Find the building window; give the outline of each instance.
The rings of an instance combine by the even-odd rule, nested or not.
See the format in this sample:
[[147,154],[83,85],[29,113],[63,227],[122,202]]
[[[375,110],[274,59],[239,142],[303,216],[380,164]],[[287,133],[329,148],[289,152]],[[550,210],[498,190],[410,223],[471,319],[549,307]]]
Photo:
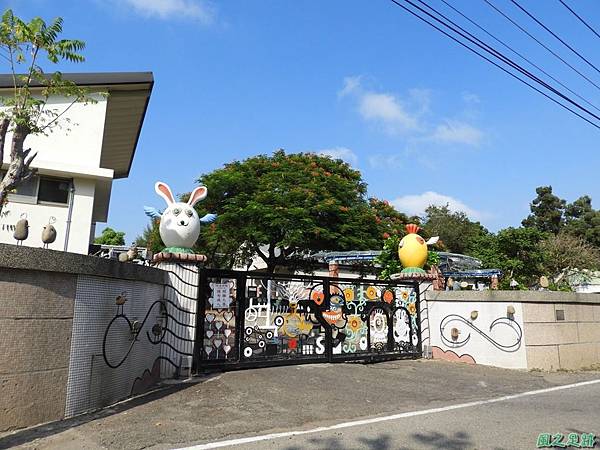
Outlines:
[[69,193],[70,181],[60,179],[45,177],[40,177],[38,196],[38,202],[46,202],[62,204],[68,204],[69,198]]
[[[35,176],[23,183],[17,186],[14,191],[9,194],[8,197],[9,201],[27,203],[34,204],[37,202],[37,198],[38,182],[39,180],[37,176]],[[3,172],[2,177],[5,176]]]
[[[38,176],[36,175],[29,180],[17,186],[14,191],[8,195],[9,202],[36,204],[39,202],[56,204],[61,205],[68,205],[69,199],[69,189],[71,184],[71,180],[55,178],[44,176]],[[6,172],[2,170],[0,177],[4,176]]]

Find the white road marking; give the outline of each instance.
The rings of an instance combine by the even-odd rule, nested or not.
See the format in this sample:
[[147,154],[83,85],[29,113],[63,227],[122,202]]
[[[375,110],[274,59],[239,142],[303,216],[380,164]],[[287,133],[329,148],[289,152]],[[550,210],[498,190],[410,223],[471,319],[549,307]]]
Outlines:
[[542,394],[596,384],[600,383],[600,379],[594,380],[524,392],[495,398],[423,410],[414,411],[367,419],[345,422],[329,426],[315,428],[307,430],[300,430],[269,434],[214,442],[182,448],[178,450],[201,450],[218,448],[252,443],[256,442],[300,435],[317,433],[372,424],[381,422],[390,421],[411,417],[444,412],[454,410],[507,401],[524,397]]

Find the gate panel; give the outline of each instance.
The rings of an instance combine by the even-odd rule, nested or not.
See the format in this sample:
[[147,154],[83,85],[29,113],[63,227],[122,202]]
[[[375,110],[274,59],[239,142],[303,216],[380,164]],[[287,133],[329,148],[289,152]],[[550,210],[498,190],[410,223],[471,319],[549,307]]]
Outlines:
[[237,295],[239,280],[234,277],[207,276],[202,279],[203,285],[200,290],[203,298],[201,300],[203,309],[198,320],[201,324],[200,331],[202,338],[200,342],[200,348],[196,349],[196,355],[200,354],[200,359],[205,362],[218,363],[225,363],[229,361],[238,361],[239,349],[238,343],[239,337],[237,314],[238,304]]
[[[339,281],[331,279],[330,309],[343,312],[338,319],[330,323],[332,330],[332,352],[334,359],[362,358],[379,355],[420,356],[420,340],[418,310],[418,285],[411,283],[403,283],[378,280],[349,280]],[[326,310],[325,317],[330,317]]]
[[246,291],[244,307],[244,333],[241,360],[246,361],[320,359],[326,360],[326,350],[327,346],[326,325],[323,321],[318,305],[311,300],[311,296],[322,296],[322,281],[292,277],[288,278],[268,278],[250,275],[246,280]]
[[218,366],[245,366],[355,360],[370,360],[420,356],[419,308],[418,284],[404,282],[270,274],[203,269],[199,278],[199,308],[194,370]]

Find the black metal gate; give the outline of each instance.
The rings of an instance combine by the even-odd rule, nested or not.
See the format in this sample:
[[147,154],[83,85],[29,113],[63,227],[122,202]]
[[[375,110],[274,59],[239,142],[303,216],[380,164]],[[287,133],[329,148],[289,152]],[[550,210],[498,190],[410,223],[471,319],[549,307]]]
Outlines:
[[194,359],[194,372],[217,368],[361,360],[370,361],[421,356],[419,288],[417,283],[374,280],[272,274],[204,269],[199,272],[198,304]]

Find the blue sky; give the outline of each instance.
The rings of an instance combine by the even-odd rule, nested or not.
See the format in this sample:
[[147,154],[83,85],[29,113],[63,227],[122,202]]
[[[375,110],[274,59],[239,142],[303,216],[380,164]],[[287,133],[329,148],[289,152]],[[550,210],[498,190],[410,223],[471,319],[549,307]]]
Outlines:
[[[551,184],[558,195],[570,201],[585,193],[600,202],[598,138],[600,131],[581,121],[420,22],[386,0],[283,1],[278,0],[210,2],[199,0],[83,0],[77,1],[17,0],[1,2],[25,18],[63,16],[66,36],[86,40],[86,64],[60,66],[63,71],[153,71],[156,82],[129,179],[114,182],[108,225],[125,232],[130,243],[147,223],[142,205],[163,206],[152,188],[158,178],[168,183],[177,194],[191,190],[198,176],[230,161],[283,148],[289,152],[316,151],[343,157],[363,173],[371,195],[388,200],[407,213],[419,213],[428,203],[449,203],[494,230],[519,223],[525,217],[536,186]],[[525,54],[590,101],[600,105],[600,92],[579,78],[480,1],[456,0],[451,3]],[[557,0],[521,2],[591,60],[600,64],[600,41],[572,17]],[[505,0],[492,0],[598,83],[600,74],[587,67]],[[569,2],[586,19],[600,28],[600,5],[592,0]],[[432,6],[445,7],[439,0],[430,0]]]

